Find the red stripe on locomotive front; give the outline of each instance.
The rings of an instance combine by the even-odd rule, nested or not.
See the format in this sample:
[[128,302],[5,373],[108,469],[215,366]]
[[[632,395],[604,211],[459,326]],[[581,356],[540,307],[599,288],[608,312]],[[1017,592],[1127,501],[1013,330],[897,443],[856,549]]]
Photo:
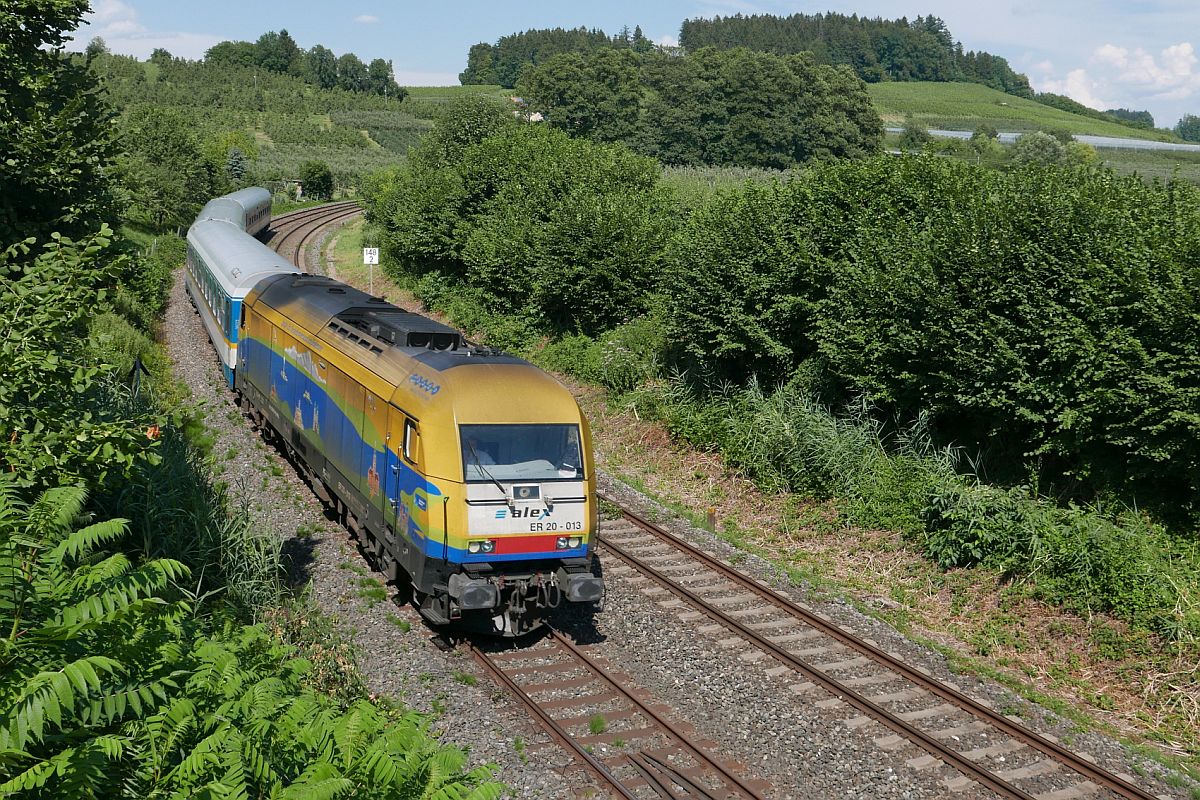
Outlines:
[[[497,536],[495,554],[524,554],[541,552],[548,553],[556,552],[556,539],[565,534],[553,533],[523,536]],[[574,536],[580,536],[577,532]]]

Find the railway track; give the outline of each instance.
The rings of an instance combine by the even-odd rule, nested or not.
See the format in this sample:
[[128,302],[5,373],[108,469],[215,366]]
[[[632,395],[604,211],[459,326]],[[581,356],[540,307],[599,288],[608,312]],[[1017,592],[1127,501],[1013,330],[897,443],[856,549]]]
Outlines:
[[[843,721],[852,729],[875,723],[891,731],[874,742],[886,751],[914,745],[926,754],[906,760],[910,768],[925,769],[943,763],[960,773],[946,782],[949,789],[960,790],[974,782],[1002,797],[1045,800],[1115,797],[1144,800],[1156,797],[1133,784],[1131,777],[1115,775],[956,689],[930,676],[816,612],[792,601],[623,507],[621,519],[601,522],[600,543],[608,574],[635,573],[676,597],[659,603],[670,608],[690,607],[691,620],[706,634],[731,636],[720,644],[742,647],[744,660],[757,661],[773,675],[796,675],[790,690],[824,708],[852,707],[857,714]],[[745,647],[756,649],[762,657],[746,656]]]
[[307,247],[320,231],[333,224],[362,213],[362,209],[357,201],[344,201],[299,210],[276,217],[272,222],[267,244],[303,271],[307,271],[306,258]]
[[555,629],[536,644],[519,650],[491,651],[476,643],[468,645],[472,655],[494,679],[524,704],[534,718],[603,786],[620,798],[695,798],[699,800],[725,800],[729,798],[762,799],[766,784],[744,778],[745,765],[726,763],[713,755],[717,745],[697,741],[692,727],[670,720],[667,709],[653,703],[630,679],[594,657]]

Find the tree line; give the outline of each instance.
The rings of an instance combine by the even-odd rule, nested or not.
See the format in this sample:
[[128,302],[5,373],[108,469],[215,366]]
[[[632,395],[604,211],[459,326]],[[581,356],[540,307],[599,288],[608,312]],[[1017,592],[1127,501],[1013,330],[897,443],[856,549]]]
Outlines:
[[1022,97],[1033,97],[1026,76],[1012,70],[1004,58],[980,51],[964,51],[962,45],[954,40],[943,20],[932,15],[889,20],[828,12],[824,14],[795,14],[784,17],[773,15],[742,15],[684,20],[680,33],[680,44],[686,51],[708,46],[722,48],[747,47],[783,55],[811,51],[819,63],[850,65],[864,81],[963,81],[979,83]]
[[553,28],[549,29],[533,29],[500,37],[495,44],[479,43],[470,47],[466,68],[459,76],[461,85],[487,85],[498,84],[507,88],[514,88],[525,66],[541,64],[560,53],[586,53],[599,49],[626,49],[641,53],[651,52],[656,48],[637,25],[631,32],[626,25],[617,35],[609,36],[599,29],[582,27],[574,29]]
[[1040,92],[1034,95],[1032,99],[1042,104],[1075,114],[1107,122],[1113,122],[1132,128],[1144,130],[1154,129],[1154,118],[1148,111],[1135,111],[1122,108],[1103,111],[1091,108],[1068,97],[1054,93]]
[[604,48],[587,53],[560,53],[524,71],[517,87],[529,111],[543,115],[545,124],[571,134],[606,142],[619,142],[668,164],[695,165],[704,164],[786,168],[815,160],[859,157],[879,150],[883,127],[862,83],[849,68],[820,64],[807,54],[779,56],[742,48],[727,50],[704,48],[683,57],[668,57],[660,53]]
[[[887,20],[830,13],[819,15],[796,14],[785,17],[770,15],[734,16],[684,20],[680,33],[681,52],[693,52],[709,46],[720,49],[745,48],[784,56],[808,52],[818,65],[848,65],[863,81],[964,81],[981,83],[1017,96],[1033,97],[1027,77],[1012,70],[1004,58],[980,51],[966,51],[954,40],[944,22],[935,16]],[[498,84],[513,89],[525,68],[539,65],[561,53],[588,53],[600,49],[627,49],[642,53],[667,50],[647,40],[639,27],[610,37],[598,29],[530,29],[499,38],[495,44],[479,43],[469,48],[467,68],[460,75],[461,84]]]
[[389,96],[398,100],[403,99],[406,91],[394,81],[392,62],[378,57],[366,65],[355,53],[345,53],[339,56],[319,43],[307,50],[301,49],[286,29],[264,33],[255,42],[241,41],[222,41],[205,52],[205,62],[245,67],[256,67],[270,72],[295,76],[323,89],[339,88],[350,91]]

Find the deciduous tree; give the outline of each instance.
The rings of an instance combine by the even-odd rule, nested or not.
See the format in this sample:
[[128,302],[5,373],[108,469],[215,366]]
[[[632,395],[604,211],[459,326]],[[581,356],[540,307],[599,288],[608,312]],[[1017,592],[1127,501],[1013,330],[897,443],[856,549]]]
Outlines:
[[43,238],[54,230],[75,239],[94,231],[102,221],[115,222],[117,208],[110,176],[116,148],[109,112],[96,89],[96,80],[86,67],[61,56],[67,32],[77,27],[87,7],[85,0],[14,0],[0,7],[0,130],[0,251],[28,237]]
[[308,161],[301,165],[299,176],[306,196],[320,200],[327,200],[331,198],[333,193],[333,177],[328,165],[319,161]]

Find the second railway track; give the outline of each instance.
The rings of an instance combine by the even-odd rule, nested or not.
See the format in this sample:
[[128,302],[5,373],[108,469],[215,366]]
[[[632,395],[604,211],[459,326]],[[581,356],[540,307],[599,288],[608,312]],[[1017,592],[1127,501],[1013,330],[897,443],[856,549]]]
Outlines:
[[907,759],[908,765],[922,769],[940,762],[958,771],[960,777],[947,780],[947,789],[960,790],[972,781],[1000,797],[1047,800],[1114,797],[1143,800],[1157,797],[1135,785],[1131,776],[1117,776],[960,691],[957,687],[937,680],[813,610],[804,607],[623,507],[621,519],[601,523],[601,552],[607,554],[607,572],[634,572],[675,596],[659,604],[674,608],[687,604],[705,634],[733,636],[721,644],[753,647],[762,655],[744,660],[777,665],[764,667],[780,675],[789,672],[798,677],[789,690],[823,707],[851,706],[858,714],[844,721],[852,729],[875,723],[891,732],[875,740],[880,749],[894,751],[906,746],[921,748],[926,755]]
[[362,213],[363,209],[356,201],[344,201],[299,210],[276,217],[270,228],[270,235],[267,244],[303,271],[307,271],[306,258],[306,247],[318,233],[331,225]]
[[693,798],[697,800],[762,799],[765,783],[745,777],[746,766],[726,762],[716,755],[715,743],[701,741],[691,726],[672,719],[669,710],[646,697],[630,678],[587,652],[557,630],[553,630],[535,645],[516,650],[495,651],[479,645],[470,645],[471,653],[496,682],[520,700],[544,729],[617,798]]

